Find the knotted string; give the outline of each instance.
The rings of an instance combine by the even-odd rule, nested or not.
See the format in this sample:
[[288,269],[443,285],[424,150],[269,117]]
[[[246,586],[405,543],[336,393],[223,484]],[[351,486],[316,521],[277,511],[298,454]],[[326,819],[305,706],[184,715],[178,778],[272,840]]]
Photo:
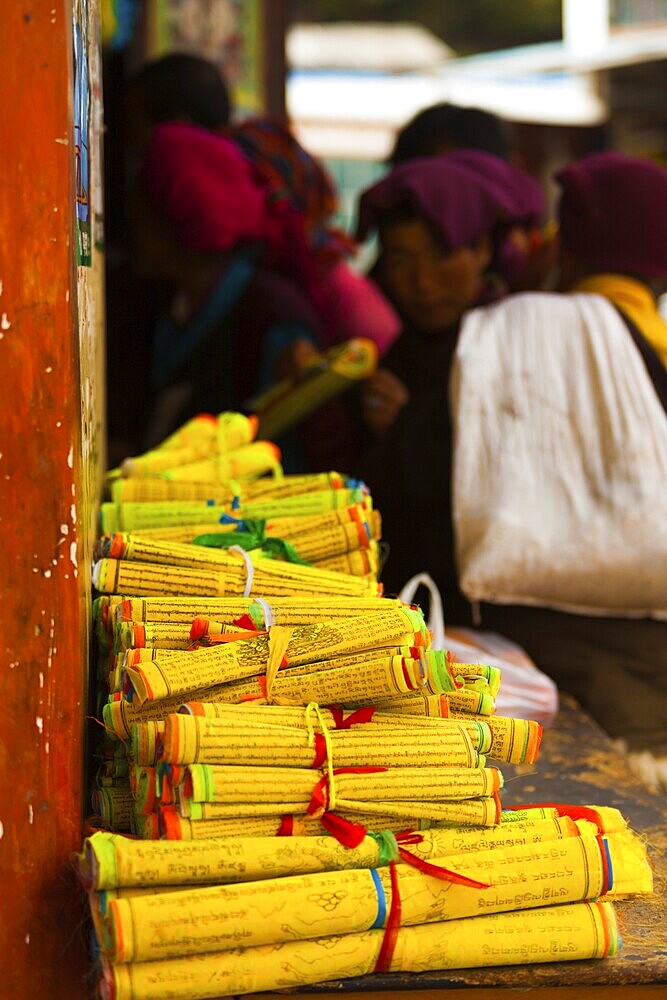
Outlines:
[[343,707],[336,705],[329,705],[325,707],[332,714],[334,721],[334,728],[338,730],[345,730],[356,724],[362,724],[370,722],[378,708],[371,706],[366,706],[352,712],[345,719]]
[[271,628],[275,623],[273,612],[268,602],[264,599],[258,597],[254,598],[256,604],[258,604],[262,609],[264,617],[264,625],[266,629]]
[[398,847],[398,855],[403,862],[423,873],[441,880],[468,887],[481,889],[490,888],[492,884],[484,883],[435,864],[426,861],[406,849],[401,845],[422,843],[424,838],[421,834],[414,832],[405,832],[395,835]]
[[254,567],[250,556],[242,547],[234,545],[229,548],[228,551],[233,552],[238,552],[242,557],[246,567],[246,581],[243,596],[246,598],[250,597],[254,576]]
[[525,809],[529,809],[548,808],[555,809],[559,817],[568,817],[574,821],[584,819],[596,825],[598,829],[599,834],[605,834],[605,826],[604,821],[600,813],[592,807],[553,803],[546,803],[532,804],[528,805],[517,805],[507,807],[509,811],[517,811]]
[[391,892],[391,903],[385,931],[375,967],[375,972],[386,972],[390,970],[392,960],[400,927],[402,911],[396,863],[392,860],[390,864]]
[[[315,756],[312,767],[319,768],[326,763],[328,770],[330,790],[334,788],[333,781],[333,750],[331,736],[319,706],[316,702],[310,702],[305,709],[305,718],[308,740],[308,747],[315,747]],[[312,717],[313,712],[317,718],[322,733],[315,733]]]

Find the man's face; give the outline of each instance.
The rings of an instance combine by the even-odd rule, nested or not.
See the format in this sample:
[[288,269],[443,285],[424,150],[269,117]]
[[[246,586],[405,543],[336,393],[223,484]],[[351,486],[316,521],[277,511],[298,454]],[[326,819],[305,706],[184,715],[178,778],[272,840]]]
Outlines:
[[457,322],[465,311],[476,303],[482,290],[483,275],[490,261],[490,247],[487,239],[480,240],[477,245],[448,252],[439,244],[424,221],[414,220],[387,223],[381,230],[381,274],[384,287],[390,299],[404,318],[417,328],[426,332],[437,332]]

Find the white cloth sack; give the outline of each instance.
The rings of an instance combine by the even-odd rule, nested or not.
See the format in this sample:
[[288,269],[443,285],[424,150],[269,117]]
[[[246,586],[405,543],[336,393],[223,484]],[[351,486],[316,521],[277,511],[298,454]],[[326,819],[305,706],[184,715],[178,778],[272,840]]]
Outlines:
[[470,313],[463,324],[453,364],[450,401],[454,431],[453,518],[460,587],[471,601],[539,605],[587,614],[664,617],[667,613],[667,419],[637,348],[620,316],[609,302],[598,295],[530,293]]
[[432,645],[434,649],[445,649],[450,651],[459,663],[483,663],[498,667],[501,672],[500,688],[495,700],[497,715],[534,720],[546,726],[552,723],[558,711],[558,693],[554,681],[538,669],[522,648],[510,640],[495,633],[456,628],[455,636],[445,634],[443,607],[440,592],[429,574],[423,573],[411,578],[404,586],[398,596],[405,603],[411,604],[419,587],[423,586],[429,591],[429,611],[428,626],[432,634]]

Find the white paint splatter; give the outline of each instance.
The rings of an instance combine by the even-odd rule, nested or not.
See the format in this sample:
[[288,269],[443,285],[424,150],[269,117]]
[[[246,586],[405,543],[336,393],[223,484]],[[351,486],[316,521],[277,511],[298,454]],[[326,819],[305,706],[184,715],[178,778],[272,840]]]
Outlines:
[[66,292],[65,299],[66,297],[66,302],[69,302],[70,298],[70,293],[69,288]]
[[52,565],[54,566],[57,566],[58,564],[58,560],[54,558],[52,561]]
[[55,426],[58,428],[62,426],[62,421],[57,421]]
[[49,569],[43,571],[43,574],[45,578],[50,578],[52,574],[52,571]]
[[55,629],[55,617],[50,617],[49,634],[49,639],[50,643],[47,656],[47,668],[51,670],[54,654],[55,656],[56,648],[54,643]]
[[44,721],[42,717],[38,716],[37,716],[35,720],[36,726],[41,735],[43,732]]
[[43,672],[39,672],[39,687],[42,688],[44,687],[44,676]]
[[3,312],[0,319],[0,328],[4,331],[11,329],[11,323],[8,318],[6,312]]
[[59,211],[58,205],[53,207],[53,212],[56,213]]
[[76,505],[72,504],[70,509],[72,522],[75,525],[77,522],[77,514]]
[[31,804],[28,804],[28,813],[29,823],[33,825],[34,817],[34,812],[33,808]]
[[[63,535],[67,535],[69,532],[69,527],[66,522],[65,524],[64,521],[60,526],[60,531]],[[0,454],[0,459],[2,456],[0,452]]]
[[0,296],[2,296],[4,284],[3,286],[3,282],[0,278]]
[[30,935],[28,932],[25,936],[25,943],[28,944],[30,943]]
[[69,139],[67,138],[56,138],[55,141],[56,143],[64,145],[69,145]]
[[45,744],[45,750],[46,754],[49,754],[50,752],[50,742],[47,740]]
[[53,368],[52,366],[48,366],[45,368],[45,372],[47,373],[51,373],[53,372]]
[[1,820],[0,823],[0,838],[1,840],[4,835],[4,825]]
[[74,460],[74,458],[73,447],[70,447],[67,458],[67,464],[70,469],[73,468]]
[[77,554],[77,545],[76,541],[73,541],[70,546],[70,559],[74,567],[78,567]]

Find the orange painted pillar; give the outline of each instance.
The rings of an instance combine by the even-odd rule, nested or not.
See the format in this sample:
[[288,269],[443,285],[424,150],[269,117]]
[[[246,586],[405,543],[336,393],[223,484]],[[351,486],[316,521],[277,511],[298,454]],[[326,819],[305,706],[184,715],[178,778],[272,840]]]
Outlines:
[[75,235],[75,164],[73,148],[72,0],[19,0],[3,4],[0,31],[2,66],[0,189],[0,370],[3,374],[0,401],[0,651],[0,998],[70,1000],[88,997],[82,901],[68,867],[69,857],[81,845],[90,573],[90,459],[82,460],[82,390],[82,378]]

